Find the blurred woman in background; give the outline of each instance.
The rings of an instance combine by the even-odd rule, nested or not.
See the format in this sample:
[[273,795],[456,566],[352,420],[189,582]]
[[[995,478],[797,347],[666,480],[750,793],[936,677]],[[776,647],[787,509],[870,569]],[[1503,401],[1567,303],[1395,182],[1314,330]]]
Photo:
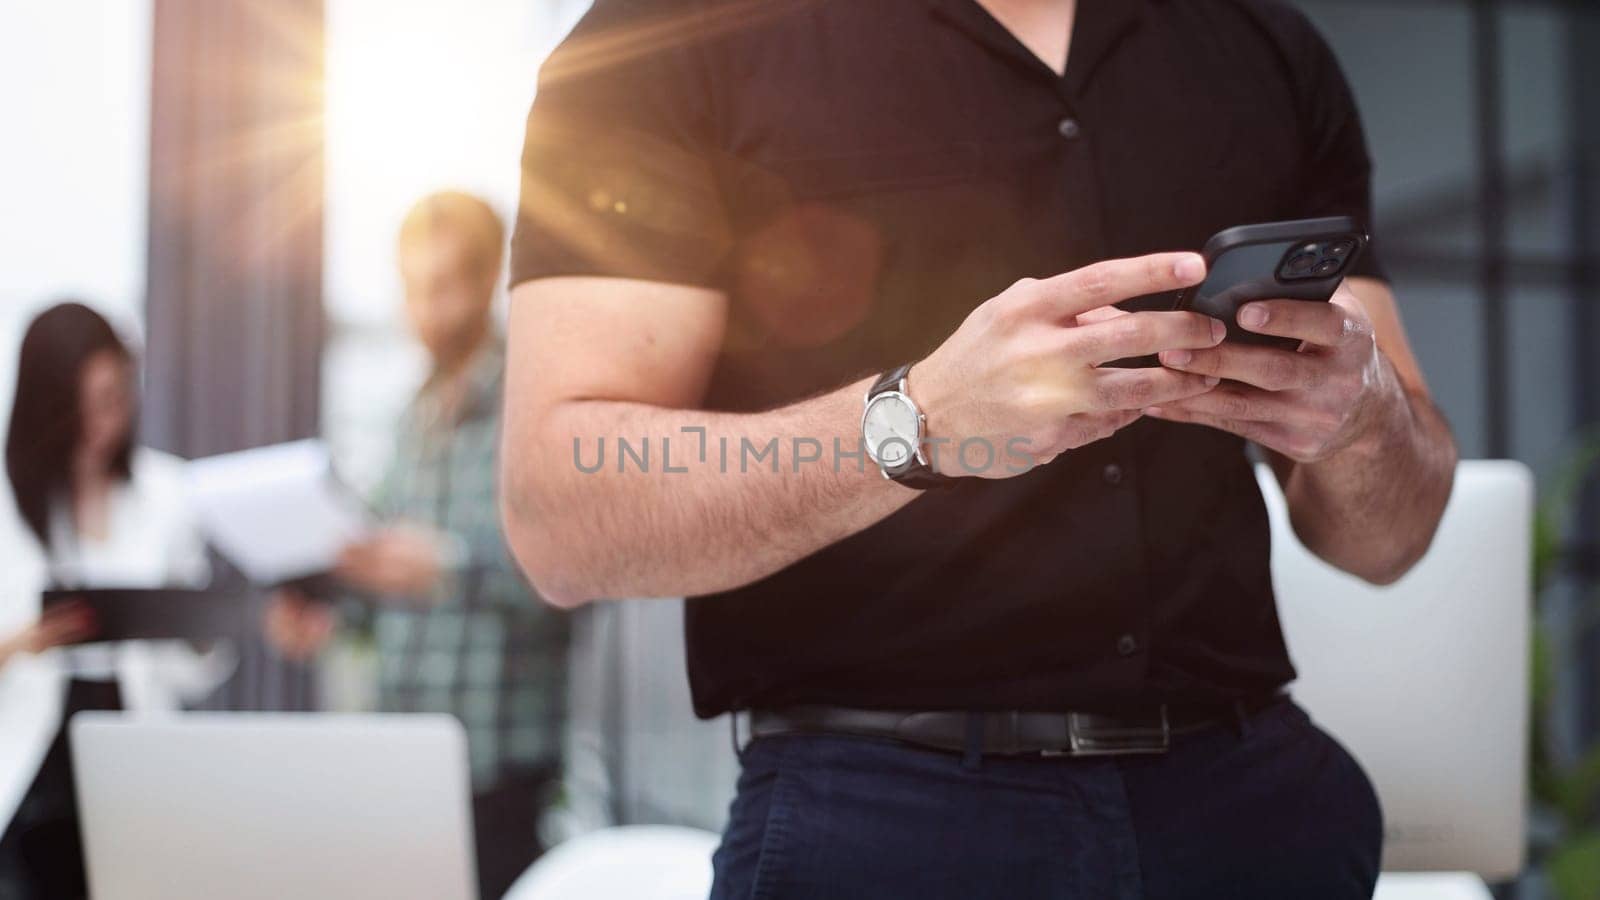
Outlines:
[[[40,314],[28,328],[20,349],[16,390],[5,451],[6,469],[18,514],[42,550],[49,586],[59,588],[203,587],[210,576],[204,542],[185,502],[179,460],[135,444],[138,370],[132,353],[102,316],[80,303],[61,303]],[[65,721],[79,709],[175,710],[212,692],[232,670],[232,651],[221,647],[202,653],[181,642],[142,642],[83,644],[31,660],[46,698],[0,708],[0,733],[39,735],[33,746],[3,761],[9,771],[0,771],[0,823],[9,823],[0,842],[0,896],[78,898],[86,893]],[[0,620],[30,622],[21,631],[0,632],[0,667],[18,669],[21,655],[92,638],[93,623],[83,608],[67,605],[40,612],[38,591],[26,591],[0,602],[32,604],[28,609],[8,611]]]

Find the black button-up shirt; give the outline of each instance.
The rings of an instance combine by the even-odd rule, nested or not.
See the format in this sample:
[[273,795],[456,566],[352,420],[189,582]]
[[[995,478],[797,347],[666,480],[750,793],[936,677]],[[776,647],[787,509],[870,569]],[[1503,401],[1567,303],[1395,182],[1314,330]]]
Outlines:
[[[977,306],[1022,276],[1047,276],[1102,259],[1201,246],[1210,234],[1233,225],[1339,213],[1369,220],[1369,162],[1352,97],[1329,49],[1299,13],[1272,0],[1080,0],[1065,76],[1055,75],[974,0],[720,0],[598,3],[544,67],[526,138],[522,205],[513,245],[513,282],[561,274],[596,274],[713,286],[730,295],[730,321],[705,403],[711,409],[756,412],[924,357]],[[1101,709],[1151,701],[1209,702],[1272,689],[1293,678],[1271,594],[1267,516],[1241,439],[1207,428],[1145,420],[1019,477],[928,492],[880,523],[737,591],[687,601],[688,668],[698,713],[805,702],[906,709]],[[1128,309],[1168,305],[1169,296],[1124,302]],[[1377,276],[1376,253],[1368,252],[1357,273]]]

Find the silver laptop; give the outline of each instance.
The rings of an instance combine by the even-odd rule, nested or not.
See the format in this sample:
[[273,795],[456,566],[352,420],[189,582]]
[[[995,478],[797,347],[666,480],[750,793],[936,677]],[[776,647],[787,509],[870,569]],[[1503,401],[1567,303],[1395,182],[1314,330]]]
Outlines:
[[1474,871],[1492,879],[1512,876],[1522,867],[1525,829],[1533,480],[1526,466],[1510,461],[1462,462],[1441,526],[1425,558],[1397,584],[1379,589],[1338,571],[1311,555],[1294,537],[1277,484],[1265,466],[1257,469],[1272,521],[1272,567],[1279,608],[1298,679],[1290,690],[1312,717],[1350,749],[1374,780],[1385,817],[1385,870]]
[[465,737],[459,723],[447,716],[373,716],[208,713],[138,718],[109,713],[81,713],[70,724],[91,896],[98,900],[264,900],[367,897],[467,900],[476,894]]

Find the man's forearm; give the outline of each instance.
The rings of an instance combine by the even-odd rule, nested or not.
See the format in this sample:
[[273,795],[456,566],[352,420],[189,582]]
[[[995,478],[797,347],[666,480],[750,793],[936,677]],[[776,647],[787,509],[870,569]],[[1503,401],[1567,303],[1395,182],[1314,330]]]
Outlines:
[[880,520],[916,496],[916,492],[884,479],[873,462],[860,455],[859,425],[866,380],[838,391],[765,413],[737,414],[668,409],[636,403],[599,400],[565,401],[541,416],[536,431],[519,444],[509,431],[503,453],[505,461],[504,517],[511,548],[542,594],[559,605],[572,606],[599,597],[694,595],[728,589],[755,581]]
[[[1399,400],[1383,408],[1368,437],[1321,461],[1294,464],[1283,481],[1294,530],[1308,548],[1330,563],[1376,583],[1390,583],[1401,576],[1426,552],[1450,494],[1457,454],[1448,424],[1426,396],[1395,385]],[[1394,370],[1385,363],[1385,376],[1395,378]]]

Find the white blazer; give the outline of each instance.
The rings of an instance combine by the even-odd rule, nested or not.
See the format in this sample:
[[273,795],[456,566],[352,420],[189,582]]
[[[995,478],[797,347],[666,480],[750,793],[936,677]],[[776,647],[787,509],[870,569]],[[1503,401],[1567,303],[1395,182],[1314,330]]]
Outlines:
[[[131,461],[131,479],[113,489],[109,502],[107,536],[101,541],[75,536],[65,509],[58,506],[50,511],[51,552],[46,558],[13,509],[0,533],[0,633],[11,633],[33,621],[40,613],[40,591],[51,582],[64,587],[203,587],[210,579],[205,543],[185,500],[181,460],[154,450],[137,447]],[[60,726],[68,678],[117,679],[124,705],[131,713],[174,711],[209,694],[229,676],[237,660],[231,648],[222,645],[203,654],[179,641],[142,641],[86,645],[15,658],[0,673],[0,828],[9,823]]]

